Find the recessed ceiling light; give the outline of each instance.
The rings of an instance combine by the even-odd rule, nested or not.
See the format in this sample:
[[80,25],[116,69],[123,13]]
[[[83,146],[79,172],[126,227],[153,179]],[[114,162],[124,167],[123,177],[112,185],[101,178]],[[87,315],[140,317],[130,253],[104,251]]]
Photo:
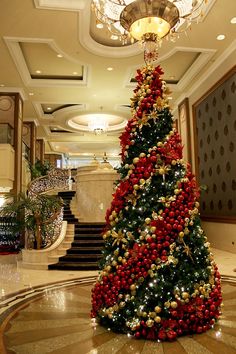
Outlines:
[[33,96],[35,94],[33,92],[29,92],[29,96]]
[[59,58],[62,58],[64,56],[61,54],[57,54],[58,59]]
[[4,87],[6,85],[4,84],[0,84],[0,87]]
[[230,20],[231,24],[236,24],[236,17],[234,17]]
[[221,34],[222,35],[219,35],[215,38],[220,41],[225,39],[225,35]]
[[110,71],[114,70],[114,68],[112,67],[108,67],[107,70]]
[[47,110],[52,110],[52,108],[51,107],[47,107]]
[[110,38],[113,40],[118,40],[119,37],[117,35],[113,35],[113,33]]
[[77,75],[79,73],[75,71],[74,70],[73,75]]
[[96,26],[98,29],[102,29],[104,27],[102,23],[97,23]]
[[36,73],[39,74],[43,71],[40,70],[36,70]]
[[175,76],[170,76],[170,79],[173,80],[175,79]]

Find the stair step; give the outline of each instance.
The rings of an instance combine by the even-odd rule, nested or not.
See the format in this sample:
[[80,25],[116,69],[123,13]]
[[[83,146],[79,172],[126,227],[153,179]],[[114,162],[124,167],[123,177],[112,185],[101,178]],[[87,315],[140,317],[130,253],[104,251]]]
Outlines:
[[74,233],[75,237],[80,238],[86,238],[84,239],[89,238],[98,238],[102,239],[103,238],[101,234],[99,233],[94,234],[80,233],[75,233],[77,232]]
[[104,242],[103,240],[99,240],[95,239],[96,240],[74,240],[71,245],[73,247],[79,247],[84,245],[88,246],[86,245],[101,245],[101,247],[103,246]]
[[91,223],[93,222],[89,223],[81,223],[83,222],[79,223],[78,227],[83,228],[104,228],[105,224],[106,223]]
[[97,247],[96,246],[92,247],[73,247],[68,250],[67,249],[67,254],[93,254],[91,253],[96,254],[100,254],[101,256],[101,247]]
[[96,254],[82,254],[78,255],[74,254],[67,254],[67,255],[60,257],[59,256],[59,261],[66,262],[74,262],[81,263],[93,261],[98,260],[102,257],[101,253],[100,255]]
[[77,228],[77,225],[75,225],[75,234],[99,234],[101,235],[103,231],[104,230],[98,229],[81,229]]
[[98,270],[98,266],[97,262],[75,263],[77,262],[73,263],[61,262],[60,263],[52,264],[48,266],[48,269],[55,270]]

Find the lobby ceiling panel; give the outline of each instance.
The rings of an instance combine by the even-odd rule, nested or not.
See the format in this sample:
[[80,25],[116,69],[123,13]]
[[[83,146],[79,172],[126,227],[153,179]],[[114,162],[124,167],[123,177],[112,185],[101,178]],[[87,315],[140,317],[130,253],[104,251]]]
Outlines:
[[[0,50],[1,54],[0,87],[1,92],[20,92],[24,100],[24,121],[37,121],[37,137],[45,139],[47,152],[60,151],[55,147],[62,141],[65,145],[60,150],[71,154],[84,153],[90,154],[108,152],[114,144],[119,154],[119,136],[123,126],[118,129],[119,123],[109,123],[118,126],[115,130],[108,129],[100,138],[87,130],[90,115],[95,116],[102,112],[116,117],[123,124],[131,117],[130,102],[136,84],[134,80],[136,69],[144,65],[142,50],[137,42],[123,47],[120,42],[111,38],[110,34],[106,29],[98,30],[95,17],[90,8],[91,0],[23,0],[2,0],[0,16]],[[235,0],[212,0],[210,10],[199,24],[195,24],[189,31],[180,35],[176,42],[163,41],[156,64],[160,64],[164,70],[164,78],[169,84],[172,94],[171,106],[176,110],[179,102],[191,92],[192,85],[197,85],[216,65],[220,66],[224,65],[224,55],[235,50],[236,25],[229,22],[235,14]],[[68,125],[69,120],[75,120],[77,125],[83,124],[85,129],[74,129]],[[217,35],[225,33],[225,40],[221,41],[216,40]]]

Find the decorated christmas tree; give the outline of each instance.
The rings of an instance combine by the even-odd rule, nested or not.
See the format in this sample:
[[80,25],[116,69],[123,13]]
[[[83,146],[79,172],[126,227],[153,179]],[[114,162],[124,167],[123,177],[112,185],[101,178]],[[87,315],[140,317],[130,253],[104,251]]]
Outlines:
[[116,332],[128,333],[138,338],[172,340],[181,335],[204,332],[212,327],[220,314],[220,306],[222,301],[220,281],[220,276],[201,225],[199,214],[199,193],[194,176],[191,172],[189,165],[182,160],[182,146],[180,137],[175,127],[168,103],[168,90],[165,82],[161,79],[162,71],[159,66],[148,65],[136,73],[137,86],[131,100],[132,116],[120,138],[122,151],[121,156],[120,180],[117,185],[110,208],[107,212],[106,219],[107,226],[103,236],[104,240],[104,247],[100,273],[92,292],[92,307],[91,316],[98,319],[100,324],[105,326]]

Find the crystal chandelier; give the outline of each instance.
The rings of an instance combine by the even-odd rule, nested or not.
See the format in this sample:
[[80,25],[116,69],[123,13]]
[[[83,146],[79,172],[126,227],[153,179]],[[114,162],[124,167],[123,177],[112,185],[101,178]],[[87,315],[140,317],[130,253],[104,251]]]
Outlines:
[[90,119],[88,123],[88,129],[96,135],[101,135],[101,134],[106,132],[108,127],[108,123],[104,117],[101,116],[103,115],[97,115],[99,116]]
[[132,44],[135,40],[143,42],[145,51],[151,52],[161,44],[163,38],[169,39],[174,41],[179,33],[186,31],[192,22],[197,22],[203,12],[204,6],[208,0],[92,0],[92,7],[99,22],[105,25],[111,33],[119,38],[123,44],[127,44],[129,39]]

